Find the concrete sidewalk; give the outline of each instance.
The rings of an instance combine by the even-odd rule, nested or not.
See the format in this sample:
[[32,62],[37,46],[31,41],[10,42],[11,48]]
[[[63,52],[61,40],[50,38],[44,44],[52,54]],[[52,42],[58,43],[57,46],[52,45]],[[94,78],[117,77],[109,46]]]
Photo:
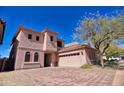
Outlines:
[[124,70],[117,70],[115,76],[114,81],[113,79],[113,84],[111,85],[116,86],[123,86],[124,84]]
[[120,60],[119,62],[118,69],[116,72],[115,77],[113,83],[114,86],[123,86],[124,84],[124,60]]

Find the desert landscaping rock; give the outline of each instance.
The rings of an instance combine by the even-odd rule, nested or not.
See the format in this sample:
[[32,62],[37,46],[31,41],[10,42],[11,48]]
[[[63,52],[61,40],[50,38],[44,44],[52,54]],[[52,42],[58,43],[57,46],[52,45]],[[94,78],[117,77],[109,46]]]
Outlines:
[[0,85],[21,85],[28,86],[26,85],[32,86],[30,85],[40,86],[38,85],[45,86],[52,86],[52,85],[56,86],[60,85],[59,86],[77,86],[83,85],[83,86],[87,85],[91,86],[96,85],[94,86],[101,85],[112,85],[113,79],[114,79],[115,71],[116,70],[110,69],[103,69],[99,68],[85,69],[70,67],[49,67],[47,68],[29,69],[23,70],[19,70],[15,71],[7,72],[0,73]]

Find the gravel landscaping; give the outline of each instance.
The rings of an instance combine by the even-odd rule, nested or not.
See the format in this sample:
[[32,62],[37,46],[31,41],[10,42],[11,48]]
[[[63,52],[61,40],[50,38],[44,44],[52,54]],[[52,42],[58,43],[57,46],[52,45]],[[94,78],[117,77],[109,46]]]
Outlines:
[[15,85],[34,86],[53,86],[51,85],[58,86],[62,86],[60,85],[69,86],[97,86],[112,85],[113,80],[115,75],[115,70],[107,68],[104,69],[96,67],[93,67],[89,69],[85,69],[70,67],[47,67],[49,68],[44,68],[30,69],[20,70],[8,72],[4,72],[0,73],[0,85]]

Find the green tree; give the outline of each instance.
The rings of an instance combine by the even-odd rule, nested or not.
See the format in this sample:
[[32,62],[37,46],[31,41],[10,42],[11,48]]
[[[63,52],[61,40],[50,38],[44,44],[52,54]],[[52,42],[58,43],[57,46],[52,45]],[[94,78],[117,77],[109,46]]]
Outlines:
[[121,47],[117,45],[113,44],[112,43],[105,53],[106,57],[108,58],[113,56],[114,57],[118,57],[122,55],[124,55],[124,48]]
[[81,19],[77,27],[76,28],[76,29],[72,36],[73,36],[73,39],[78,39],[82,41],[86,41],[94,46],[98,51],[99,56],[101,65],[102,65],[103,68],[104,66],[103,57],[102,57],[105,53],[108,48],[109,48],[111,43],[115,41],[118,41],[119,39],[124,40],[122,39],[124,36],[124,17],[122,12],[118,13],[118,15],[114,16],[101,15],[100,14],[98,11],[95,15],[96,16],[86,17],[88,16],[83,17],[82,21]]

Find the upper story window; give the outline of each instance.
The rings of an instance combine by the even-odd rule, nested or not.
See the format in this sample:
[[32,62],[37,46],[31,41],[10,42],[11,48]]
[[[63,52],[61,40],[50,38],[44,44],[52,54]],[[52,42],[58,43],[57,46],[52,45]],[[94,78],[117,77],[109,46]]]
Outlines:
[[39,36],[36,36],[36,41],[39,41]]
[[32,39],[32,34],[28,34],[28,39]]
[[62,47],[62,42],[61,41],[57,41],[57,45],[58,47]]
[[53,36],[50,36],[50,40],[53,41]]

